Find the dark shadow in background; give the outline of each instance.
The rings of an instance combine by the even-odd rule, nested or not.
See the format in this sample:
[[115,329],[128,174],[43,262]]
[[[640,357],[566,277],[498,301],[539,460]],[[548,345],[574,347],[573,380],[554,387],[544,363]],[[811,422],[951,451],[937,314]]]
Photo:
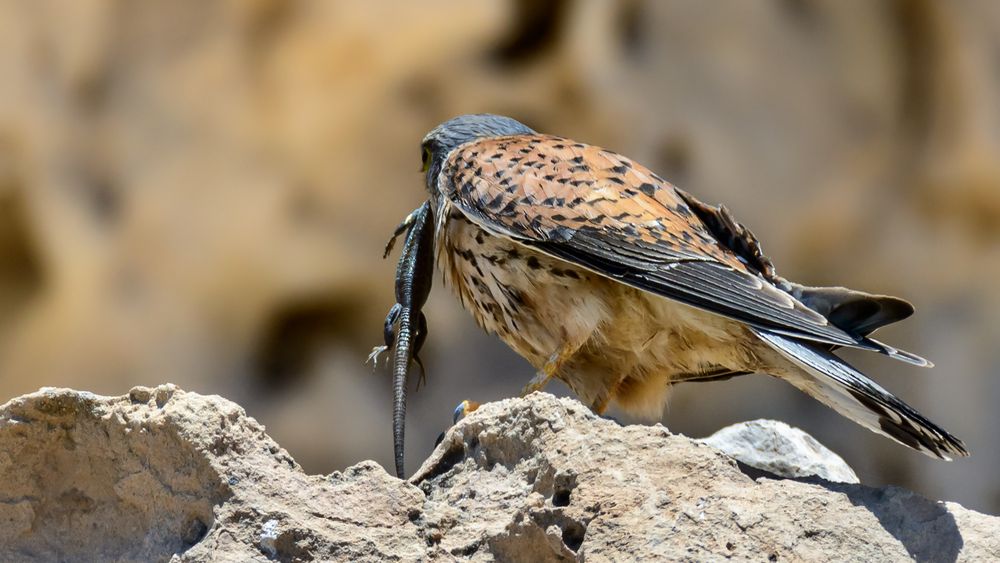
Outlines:
[[884,530],[901,542],[907,552],[916,562],[955,562],[965,542],[952,514],[947,511],[943,504],[937,503],[908,490],[892,486],[881,489],[858,484],[836,483],[816,477],[800,478],[786,478],[737,462],[740,471],[755,480],[762,478],[777,480],[790,480],[820,486],[834,492],[844,494],[854,506],[863,506],[876,517]]

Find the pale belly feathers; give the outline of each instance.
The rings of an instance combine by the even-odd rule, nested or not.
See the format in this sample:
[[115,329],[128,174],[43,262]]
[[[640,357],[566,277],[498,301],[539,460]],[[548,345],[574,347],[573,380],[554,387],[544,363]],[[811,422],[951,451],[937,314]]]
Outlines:
[[437,261],[447,283],[483,329],[498,336],[538,370],[564,346],[576,350],[556,373],[585,403],[598,410],[614,402],[627,414],[648,420],[660,417],[667,401],[671,383],[717,370],[756,371],[761,367],[753,339],[741,323],[655,295],[625,285],[518,244],[506,238],[487,233],[451,209],[438,225]]

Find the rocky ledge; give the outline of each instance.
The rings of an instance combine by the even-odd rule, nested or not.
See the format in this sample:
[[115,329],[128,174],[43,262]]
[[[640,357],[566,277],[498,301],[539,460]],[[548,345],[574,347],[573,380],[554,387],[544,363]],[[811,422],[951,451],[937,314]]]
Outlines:
[[167,386],[134,389],[124,397],[105,397],[64,389],[44,389],[0,406],[0,560],[354,561],[523,560],[713,560],[727,558],[759,560],[1000,560],[1000,518],[976,513],[955,504],[930,501],[905,489],[832,482],[815,477],[784,479],[743,464],[707,444],[668,432],[661,426],[624,426],[599,418],[575,401],[539,394],[485,405],[449,431],[434,453],[408,482],[394,478],[371,461],[325,476],[309,475],[238,405],[216,396],[204,396]]

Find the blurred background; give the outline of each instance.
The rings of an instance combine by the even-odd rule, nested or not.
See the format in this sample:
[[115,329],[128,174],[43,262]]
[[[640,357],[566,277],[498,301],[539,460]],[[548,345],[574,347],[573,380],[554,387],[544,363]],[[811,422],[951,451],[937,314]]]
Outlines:
[[[123,0],[1,0],[0,5],[0,400],[52,385],[123,395],[131,386],[173,382],[191,391],[221,394],[244,405],[309,472],[327,473],[371,457],[391,470],[390,377],[363,364],[393,300],[394,260],[381,260],[382,245],[398,220],[423,201],[419,141],[427,130],[455,114],[489,111],[514,116],[539,130],[598,144],[631,156],[708,203],[724,202],[762,240],[782,275],[801,283],[845,286],[910,298],[919,310],[914,319],[882,331],[881,339],[930,357],[938,367],[925,371],[869,354],[847,354],[865,371],[967,442],[974,456],[948,465],[869,433],[780,382],[761,375],[678,387],[663,424],[686,435],[703,436],[733,422],[762,417],[781,419],[806,430],[846,458],[867,484],[893,483],[990,513],[1000,513],[1000,373],[1000,3],[987,0],[574,1],[497,1],[349,2],[265,0],[131,2]],[[462,398],[486,401],[516,395],[532,369],[497,340],[482,333],[439,280],[427,310],[431,330],[424,354],[429,384],[410,396],[407,465],[415,471]]]

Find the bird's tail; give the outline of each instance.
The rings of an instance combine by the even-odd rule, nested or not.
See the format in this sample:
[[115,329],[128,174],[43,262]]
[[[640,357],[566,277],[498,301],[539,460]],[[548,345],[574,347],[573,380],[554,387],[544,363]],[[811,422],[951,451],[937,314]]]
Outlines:
[[831,352],[816,344],[805,342],[754,327],[754,332],[765,342],[800,369],[787,378],[789,382],[842,415],[875,432],[886,436],[904,445],[936,458],[950,461],[953,456],[963,457],[970,455],[963,442],[935,424]]
[[[932,363],[924,358],[906,351],[897,349],[871,338],[870,334],[879,328],[902,320],[913,314],[915,308],[908,302],[897,297],[873,294],[841,287],[811,287],[780,280],[782,287],[806,306],[826,317],[830,323],[860,340],[857,347],[878,352],[895,359],[921,367],[933,367]],[[830,350],[838,348],[834,346],[826,349]]]

